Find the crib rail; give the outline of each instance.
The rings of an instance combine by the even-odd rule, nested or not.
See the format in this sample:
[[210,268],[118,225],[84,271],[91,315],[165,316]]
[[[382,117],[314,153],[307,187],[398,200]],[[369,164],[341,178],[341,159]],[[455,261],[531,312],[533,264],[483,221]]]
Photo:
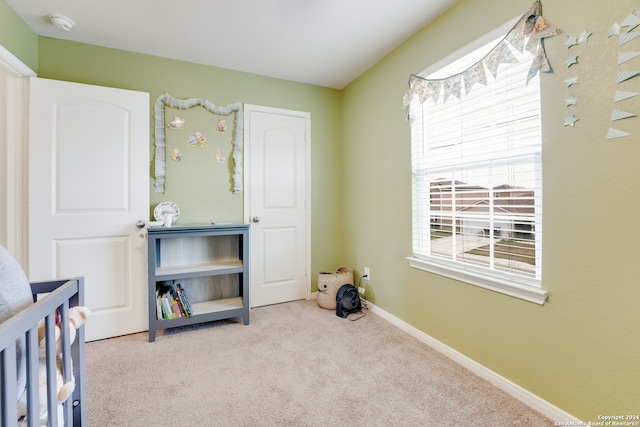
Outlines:
[[[84,281],[82,277],[69,280],[31,283],[32,293],[36,303],[4,322],[0,326],[0,376],[2,380],[0,384],[0,425],[9,427],[18,425],[18,417],[16,399],[17,366],[16,351],[19,342],[23,340],[26,350],[27,412],[27,427],[39,426],[39,368],[38,323],[44,318],[46,342],[45,350],[46,360],[47,384],[54,385],[47,387],[48,427],[58,427],[57,391],[55,386],[56,378],[56,352],[55,331],[56,311],[60,312],[60,320],[67,325],[69,321],[69,307],[84,305]],[[67,333],[62,333],[62,363],[65,383],[70,380],[72,369],[76,385],[73,395],[63,405],[65,425],[80,427],[86,425],[86,406],[84,346],[84,327],[77,331],[75,342],[71,344]]]

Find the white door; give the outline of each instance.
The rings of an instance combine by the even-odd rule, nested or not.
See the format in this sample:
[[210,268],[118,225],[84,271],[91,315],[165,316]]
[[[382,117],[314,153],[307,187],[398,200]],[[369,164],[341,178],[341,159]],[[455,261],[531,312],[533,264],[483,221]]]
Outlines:
[[136,227],[136,222],[149,218],[149,94],[124,90],[35,78],[30,80],[29,189],[29,278],[33,281],[85,276],[85,303],[93,312],[86,325],[86,340],[93,340],[142,331],[148,328],[147,294],[146,231]]
[[308,298],[309,293],[310,241],[309,159],[310,147],[310,113],[300,112],[249,105],[245,105],[245,173],[248,186],[245,190],[245,219],[250,222],[250,305],[254,307]]

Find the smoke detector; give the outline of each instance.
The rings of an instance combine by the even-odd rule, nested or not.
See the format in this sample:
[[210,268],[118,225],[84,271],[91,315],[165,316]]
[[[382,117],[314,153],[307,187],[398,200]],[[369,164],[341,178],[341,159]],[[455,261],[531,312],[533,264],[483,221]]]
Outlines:
[[52,24],[58,28],[67,31],[71,30],[75,25],[74,21],[66,16],[59,14],[49,14],[49,18]]

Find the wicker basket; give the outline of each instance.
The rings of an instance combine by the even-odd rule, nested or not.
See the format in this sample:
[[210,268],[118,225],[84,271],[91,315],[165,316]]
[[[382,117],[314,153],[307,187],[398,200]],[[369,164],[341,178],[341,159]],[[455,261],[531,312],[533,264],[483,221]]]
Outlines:
[[334,272],[320,272],[318,275],[318,288],[317,301],[319,306],[326,309],[335,310],[336,308],[336,295],[339,288],[345,284],[353,284],[353,270],[349,268],[343,267]]

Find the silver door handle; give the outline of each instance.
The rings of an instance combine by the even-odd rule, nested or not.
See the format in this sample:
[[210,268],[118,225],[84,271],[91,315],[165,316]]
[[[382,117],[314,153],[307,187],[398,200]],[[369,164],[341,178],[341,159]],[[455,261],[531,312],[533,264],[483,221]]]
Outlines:
[[136,228],[141,229],[143,229],[144,228],[146,224],[145,221],[141,220],[138,220],[135,224]]
[[255,216],[252,218],[252,222],[257,223],[261,222],[260,221],[260,218],[257,216]]

